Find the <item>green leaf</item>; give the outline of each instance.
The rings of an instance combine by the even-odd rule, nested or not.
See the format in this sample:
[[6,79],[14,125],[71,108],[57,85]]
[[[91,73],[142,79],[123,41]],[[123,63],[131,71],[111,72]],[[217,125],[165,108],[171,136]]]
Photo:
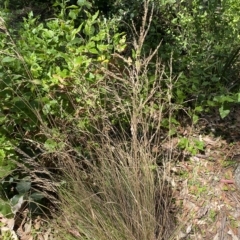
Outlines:
[[240,102],[240,93],[238,93],[237,96],[237,102]]
[[38,79],[32,79],[34,80],[30,80],[33,84],[40,85],[42,84],[42,81]]
[[7,63],[15,61],[15,58],[7,56],[8,57],[5,57],[2,59],[2,63]]
[[83,0],[78,0],[77,3],[77,5],[82,6],[80,7],[85,6],[88,8],[91,8],[92,6],[92,5],[89,1]]
[[39,192],[34,192],[36,193],[33,193],[29,196],[35,201],[39,201],[43,199],[44,197],[44,195],[43,194]]
[[22,204],[23,202],[23,196],[25,195],[21,194],[16,194],[18,195],[14,195],[11,200],[11,204],[12,206],[16,206],[18,204]]
[[220,109],[219,107],[219,112],[222,119],[226,117],[230,112],[230,110],[228,109],[224,109],[224,108],[222,105]]
[[12,215],[12,212],[10,204],[2,200],[0,200],[0,213],[1,213],[4,215],[2,216],[9,217],[9,215]]
[[77,16],[76,12],[72,10],[72,11],[69,12],[69,17],[73,19],[74,21],[77,17]]
[[28,182],[22,181],[18,183],[17,184],[16,189],[18,192],[18,193],[22,194],[26,193],[30,190],[31,186],[31,182]]
[[102,52],[105,51],[107,51],[109,47],[109,45],[99,44],[97,44],[97,49]]
[[170,119],[171,123],[178,125],[179,125],[179,123],[174,117],[170,117],[172,118]]
[[97,11],[92,17],[92,22],[94,22],[97,18],[99,14],[99,11]]
[[197,112],[202,112],[203,111],[203,107],[201,106],[197,106],[194,110]]
[[46,150],[51,152],[56,150],[58,145],[58,143],[51,139],[47,139],[45,143],[44,144],[44,148],[45,146]]
[[84,29],[84,33],[88,36],[90,36],[94,35],[95,31],[95,27],[94,26],[90,24],[86,24]]
[[98,54],[98,50],[95,48],[91,48],[89,49],[88,49],[90,53],[94,54]]
[[194,114],[192,118],[193,119],[193,123],[196,124],[198,122],[199,118],[198,116]]
[[11,208],[13,213],[16,214],[21,208],[25,200],[24,199],[24,194],[20,194],[16,195],[12,198],[10,202],[11,202]]
[[189,140],[187,138],[183,137],[184,138],[180,138],[178,145],[181,149],[187,148],[189,144]]
[[194,143],[194,147],[198,149],[199,150],[203,151],[204,149],[204,142],[199,140],[195,140]]
[[12,168],[11,165],[6,165],[8,166],[1,166],[0,169],[0,177],[1,179],[7,176],[12,172]]
[[78,0],[77,3],[77,5],[82,6],[84,6],[86,2],[86,0]]
[[4,160],[6,156],[5,151],[2,149],[0,149],[0,164],[2,165]]
[[55,32],[51,30],[45,29],[43,32],[43,37],[50,38],[50,39],[54,37]]

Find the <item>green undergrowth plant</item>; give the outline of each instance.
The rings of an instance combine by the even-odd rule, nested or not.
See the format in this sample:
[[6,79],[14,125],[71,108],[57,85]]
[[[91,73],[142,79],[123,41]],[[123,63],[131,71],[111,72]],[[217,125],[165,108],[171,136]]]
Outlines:
[[13,218],[25,202],[28,202],[28,207],[31,212],[40,213],[45,207],[42,200],[46,197],[38,190],[34,189],[34,181],[29,174],[29,169],[31,172],[31,169],[21,168],[21,164],[19,161],[18,156],[16,156],[15,150],[16,142],[12,140],[7,140],[7,138],[2,136],[0,139],[0,213],[5,217],[9,218]]
[[238,103],[238,87],[235,81],[238,77],[239,59],[239,37],[236,29],[238,28],[235,23],[238,21],[235,16],[236,12],[239,7],[239,3],[228,1],[212,1],[206,4],[200,1],[195,0],[185,4],[178,4],[179,12],[176,18],[172,20],[179,25],[180,34],[176,38],[177,42],[183,46],[184,55],[179,54],[175,59],[177,66],[182,73],[179,79],[179,84],[175,85],[176,99],[188,100],[195,99],[194,107],[202,106],[204,111],[211,111],[212,107],[217,107],[222,118],[228,114],[232,103]]
[[14,145],[8,140],[3,136],[0,139],[0,213],[4,216],[11,216],[12,214],[11,207],[9,203],[9,200],[8,195],[6,192],[10,191],[12,184],[11,179],[11,175],[13,175],[14,171],[17,167],[16,163],[14,162],[17,160],[15,155],[14,152]]
[[[109,21],[108,23],[101,21],[98,17],[98,11],[93,15],[85,11],[83,12],[89,17],[75,29],[75,20],[81,13],[81,8],[77,6],[70,8],[68,12],[64,12],[64,5],[57,18],[48,20],[44,23],[38,22],[37,18],[33,17],[32,12],[25,20],[22,27],[19,31],[20,39],[14,41],[7,30],[1,34],[2,42],[1,63],[1,87],[2,91],[1,98],[1,108],[5,115],[5,122],[8,127],[4,130],[11,133],[18,127],[18,133],[22,134],[35,132],[35,137],[39,130],[39,126],[44,124],[48,125],[57,124],[57,119],[61,122],[70,122],[74,120],[74,116],[81,112],[83,128],[87,126],[87,113],[84,109],[95,109],[100,105],[98,83],[103,77],[99,68],[108,62],[114,48],[118,49],[126,43],[122,40],[123,34],[115,33],[114,22]],[[110,32],[114,33],[110,38]],[[41,120],[37,116],[41,114]]]
[[[58,169],[58,161],[54,155],[55,151],[60,151],[66,147],[66,140],[71,143],[79,141],[79,143],[86,141],[80,137],[76,138],[71,138],[72,133],[76,128],[80,131],[90,129],[90,113],[97,110],[103,101],[105,89],[100,89],[100,83],[104,81],[101,69],[107,65],[113,51],[122,51],[125,45],[124,34],[118,32],[114,19],[109,21],[100,19],[99,12],[92,13],[87,10],[89,6],[83,9],[87,2],[83,2],[78,6],[73,5],[68,6],[64,2],[55,5],[57,10],[60,5],[60,10],[56,11],[56,17],[41,21],[31,11],[13,34],[3,18],[0,19],[0,40],[0,59],[1,63],[0,70],[0,131],[2,139],[7,139],[1,151],[1,170],[4,174],[4,193],[8,199],[23,193],[15,188],[21,183],[26,187],[24,193],[27,197],[34,193],[33,189],[37,184],[42,186],[37,188],[38,192],[42,188],[48,198],[55,194],[51,180],[51,174],[47,168]],[[5,147],[8,139],[12,144],[10,148],[12,156],[16,162],[12,164],[9,156],[4,156],[8,153]],[[80,19],[84,15],[84,19],[76,28],[76,19]],[[100,114],[96,114],[95,119],[101,118]],[[13,169],[17,169],[11,176],[10,173]],[[11,193],[7,189],[15,189]],[[51,172],[58,173],[57,169]],[[81,151],[81,147],[75,146]],[[40,169],[38,173],[35,169]],[[24,174],[21,173],[24,168]]]
[[204,151],[204,142],[200,140],[196,139],[191,140],[191,139],[185,137],[181,137],[179,140],[178,147],[183,150],[185,150],[185,152],[192,155],[196,155],[200,151]]
[[200,113],[209,112],[214,108],[218,108],[221,118],[226,117],[234,103],[239,103],[239,67],[239,18],[237,13],[239,9],[240,5],[239,1],[231,0],[219,1],[215,0],[206,2],[197,0],[183,1],[152,1],[155,5],[154,16],[155,16],[145,43],[143,48],[147,51],[158,44],[158,39],[162,39],[162,46],[159,50],[162,59],[165,63],[169,61],[171,55],[173,59],[173,72],[180,75],[175,85],[174,84],[172,101],[177,104],[189,108],[188,113],[194,116],[196,121]]
[[[147,54],[162,41],[161,47],[159,50],[159,55],[164,63],[167,71],[169,59],[173,59],[172,69],[175,74],[179,76],[173,90],[172,102],[181,106],[180,109],[186,108],[189,115],[197,122],[199,116],[205,112],[211,112],[213,108],[218,108],[220,116],[223,118],[228,115],[232,106],[239,103],[239,32],[238,34],[239,22],[238,11],[240,7],[239,1],[235,0],[228,0],[222,1],[214,0],[210,2],[205,2],[198,0],[183,1],[169,0],[163,1],[153,0],[149,2],[149,9],[154,6],[153,19],[144,43],[142,51]],[[123,1],[109,1],[108,6],[108,16],[114,16],[121,20],[119,25],[121,29],[128,33],[127,39],[132,40],[134,33],[124,21],[129,22],[134,21],[137,30],[139,30],[141,25],[141,17],[138,16],[143,13],[143,3],[134,1],[129,4],[129,1],[121,0]],[[178,117],[181,114],[185,115],[184,112],[178,113]],[[127,51],[131,52],[131,47],[129,47]]]

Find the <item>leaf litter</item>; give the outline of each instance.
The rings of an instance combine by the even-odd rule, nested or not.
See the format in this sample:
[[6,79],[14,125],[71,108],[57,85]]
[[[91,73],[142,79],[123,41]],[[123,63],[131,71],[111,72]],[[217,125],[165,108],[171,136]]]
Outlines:
[[[214,124],[214,130],[212,124],[210,127],[213,131],[205,134],[202,129],[206,130],[210,126],[206,126],[206,121],[201,126],[201,122],[191,130],[191,135],[193,134],[204,142],[204,151],[199,152],[193,156],[189,155],[181,161],[173,164],[177,171],[173,172],[173,177],[176,184],[174,191],[174,197],[176,206],[179,210],[177,214],[177,226],[182,224],[182,227],[177,230],[173,239],[179,240],[182,239],[194,240],[198,239],[230,240],[235,240],[240,239],[240,192],[236,186],[234,180],[234,170],[240,162],[240,134],[239,130],[240,124],[238,120],[240,110],[236,110],[225,119],[220,121],[218,117],[211,116],[211,120],[217,119]],[[229,116],[234,124],[229,127]]]

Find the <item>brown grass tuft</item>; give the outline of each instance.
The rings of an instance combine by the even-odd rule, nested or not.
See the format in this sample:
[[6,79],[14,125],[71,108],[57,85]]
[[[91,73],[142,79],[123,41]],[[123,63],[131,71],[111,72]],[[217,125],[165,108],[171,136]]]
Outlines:
[[[171,88],[172,80],[171,76],[167,76],[157,54],[160,45],[147,56],[142,57],[143,46],[144,40],[148,32],[152,17],[152,11],[149,11],[149,1],[145,1],[145,11],[140,32],[133,41],[133,46],[136,56],[129,60],[119,54],[115,53],[115,57],[121,59],[121,63],[126,63],[123,71],[116,71],[112,68],[101,69],[105,75],[104,81],[99,82],[99,89],[105,88],[106,94],[105,103],[99,107],[98,112],[94,112],[91,118],[95,134],[81,132],[83,138],[87,139],[85,146],[86,156],[82,156],[81,164],[77,165],[74,158],[68,157],[67,164],[63,164],[63,170],[66,183],[60,190],[60,196],[62,211],[58,219],[59,233],[63,239],[84,239],[109,240],[113,239],[146,240],[168,239],[174,230],[174,218],[170,215],[171,201],[171,184],[167,181],[169,173],[168,163],[171,159],[171,151],[166,154],[161,150],[163,141],[170,141],[168,134],[163,135],[160,131],[163,119],[163,109],[171,118]],[[162,80],[169,85],[169,91],[163,92],[161,88]],[[150,65],[154,62],[155,71],[149,76]]]

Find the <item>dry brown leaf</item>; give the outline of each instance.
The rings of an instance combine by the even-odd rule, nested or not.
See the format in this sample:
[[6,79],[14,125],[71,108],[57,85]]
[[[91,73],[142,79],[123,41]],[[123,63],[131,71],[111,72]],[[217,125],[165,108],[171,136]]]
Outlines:
[[30,222],[26,222],[24,225],[24,230],[25,234],[29,234],[31,231],[32,227],[31,220]]
[[37,238],[37,240],[45,240],[42,234],[39,234]]
[[189,224],[186,229],[186,234],[189,234],[191,232],[192,228],[192,224]]
[[0,222],[1,222],[11,230],[13,229],[15,222],[14,218],[10,219],[6,218],[1,214],[0,215]]
[[211,136],[207,135],[208,136],[204,136],[202,139],[206,145],[211,145],[215,146],[219,141],[219,139],[214,140]]
[[177,138],[174,138],[170,139],[170,141],[168,141],[162,144],[162,148],[165,150],[170,150],[176,148],[179,141],[179,139]]
[[187,236],[187,234],[182,232],[183,231],[180,231],[177,237],[177,239],[181,240],[182,239],[186,238]]
[[33,236],[28,234],[23,234],[25,235],[21,236],[20,240],[33,240]]
[[194,202],[187,200],[184,199],[183,202],[183,206],[185,211],[191,211],[196,212],[198,208]]
[[183,181],[182,184],[182,189],[180,193],[180,195],[183,199],[187,194],[188,196],[188,179],[187,179]]
[[18,240],[18,238],[16,234],[13,230],[15,222],[14,218],[10,219],[9,219],[5,217],[0,213],[0,222],[3,223],[3,226],[1,226],[0,231],[3,235],[4,232],[10,232],[11,234],[11,239],[14,240]]
[[76,230],[74,229],[69,229],[68,231],[75,237],[81,237],[80,233]]
[[232,211],[231,215],[236,219],[240,218],[240,208],[239,207],[235,207],[237,208],[233,210],[235,211]]
[[214,236],[213,240],[219,240],[219,234],[218,233]]
[[34,220],[34,228],[35,230],[39,230],[41,226],[41,219],[39,215],[37,218],[37,219]]
[[20,237],[20,240],[33,240],[33,239],[32,235],[28,232],[28,233],[25,232],[21,226],[17,231],[17,233]]
[[232,238],[232,240],[239,240],[239,238],[233,233],[232,229],[228,229],[230,230],[227,232]]
[[207,206],[200,208],[200,209],[198,213],[196,218],[200,219],[201,218],[206,215],[209,209],[209,206]]
[[51,228],[48,228],[48,229],[44,235],[44,240],[48,240],[51,232]]

